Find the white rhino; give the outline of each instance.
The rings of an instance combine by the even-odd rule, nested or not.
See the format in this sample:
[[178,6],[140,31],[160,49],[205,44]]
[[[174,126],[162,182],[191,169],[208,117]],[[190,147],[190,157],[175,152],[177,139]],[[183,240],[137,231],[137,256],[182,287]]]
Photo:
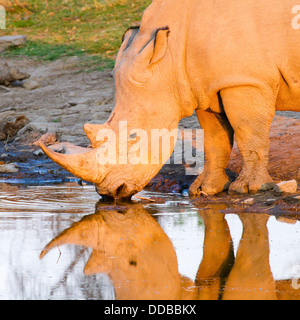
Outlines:
[[[215,194],[229,187],[230,191],[241,193],[256,192],[272,188],[274,184],[267,170],[268,160],[270,126],[276,110],[300,111],[300,31],[295,26],[295,0],[267,0],[263,1],[243,0],[219,0],[215,1],[195,0],[154,0],[144,13],[140,27],[128,30],[124,36],[114,69],[116,90],[115,107],[108,121],[103,126],[86,124],[84,128],[94,148],[86,153],[75,155],[63,155],[55,153],[41,145],[46,154],[52,159],[74,175],[96,184],[99,193],[118,198],[126,198],[139,191],[154,177],[172,152],[174,144],[172,144],[167,156],[162,156],[157,164],[110,163],[100,164],[99,155],[107,146],[99,137],[99,129],[110,129],[130,147],[136,139],[138,129],[143,129],[150,134],[151,129],[166,129],[171,131],[178,127],[179,120],[196,112],[201,126],[204,130],[205,148],[205,163],[203,172],[190,187],[190,194],[197,194],[201,190],[208,194]],[[243,167],[237,179],[231,185],[225,171],[230,157],[234,134],[243,159]],[[130,134],[121,137],[119,133],[119,121],[127,121]]]

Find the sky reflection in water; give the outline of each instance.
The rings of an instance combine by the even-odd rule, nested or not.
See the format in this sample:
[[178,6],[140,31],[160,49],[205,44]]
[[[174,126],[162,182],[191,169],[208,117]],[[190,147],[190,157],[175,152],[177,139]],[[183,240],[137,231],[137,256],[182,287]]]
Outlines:
[[[0,189],[0,299],[243,299],[257,299],[300,298],[300,291],[297,286],[300,281],[300,222],[295,219],[283,222],[265,214],[221,214],[220,210],[225,209],[225,205],[216,204],[200,208],[195,207],[185,198],[178,195],[154,194],[165,198],[166,202],[159,204],[122,204],[118,205],[97,203],[99,199],[93,187],[65,186],[53,187],[29,187],[25,189],[10,187]],[[155,195],[144,191],[144,196]],[[41,250],[50,242],[49,246],[43,251]],[[44,258],[38,258],[41,252]]]

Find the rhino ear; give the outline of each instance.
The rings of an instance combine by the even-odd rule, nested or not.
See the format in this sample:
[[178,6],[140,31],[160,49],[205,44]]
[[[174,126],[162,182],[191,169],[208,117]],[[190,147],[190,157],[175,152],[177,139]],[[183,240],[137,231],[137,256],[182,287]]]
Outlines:
[[120,59],[123,53],[131,44],[136,35],[139,31],[140,26],[134,26],[129,28],[128,28],[124,34],[123,35],[122,39],[122,43],[116,58],[115,66],[117,66]]
[[126,47],[130,46],[129,40],[131,40],[130,43],[138,32],[139,32],[140,26],[131,26],[133,27],[129,27],[125,32],[122,37],[122,45],[126,40]]
[[146,60],[147,62],[148,67],[152,65],[161,60],[164,56],[166,52],[168,45],[168,37],[170,32],[169,27],[165,27],[156,30],[154,38],[146,45],[138,55],[138,60],[143,61],[144,64]]

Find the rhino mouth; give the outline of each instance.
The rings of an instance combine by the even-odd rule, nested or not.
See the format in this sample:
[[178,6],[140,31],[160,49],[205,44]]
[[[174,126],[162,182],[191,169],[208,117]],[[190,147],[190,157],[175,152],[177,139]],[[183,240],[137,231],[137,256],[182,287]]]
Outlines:
[[139,192],[142,188],[139,188],[130,184],[130,183],[123,181],[115,183],[114,184],[114,185],[109,187],[105,187],[105,181],[106,183],[105,178],[102,184],[96,184],[96,189],[97,193],[101,196],[103,200],[130,200],[133,195]]

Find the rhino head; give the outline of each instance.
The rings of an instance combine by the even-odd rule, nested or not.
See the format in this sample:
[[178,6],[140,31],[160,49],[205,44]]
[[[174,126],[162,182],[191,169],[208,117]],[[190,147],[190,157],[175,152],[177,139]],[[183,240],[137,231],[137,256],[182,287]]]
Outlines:
[[[77,177],[95,184],[100,195],[116,198],[127,198],[143,189],[146,184],[154,177],[173,152],[176,140],[178,124],[183,115],[182,107],[183,77],[179,78],[178,69],[174,67],[173,56],[170,46],[170,32],[168,27],[152,30],[142,27],[128,29],[123,37],[123,41],[116,59],[114,74],[116,91],[115,96],[115,106],[108,120],[102,125],[84,124],[84,130],[91,142],[92,148],[84,153],[68,155],[54,152],[41,143],[41,148],[52,160]],[[168,146],[161,145],[159,155],[155,160],[153,154],[153,140],[151,145],[151,134],[153,130],[173,132],[174,139],[168,142]],[[139,161],[129,161],[139,153]],[[124,123],[126,124],[126,132],[121,128]],[[181,83],[172,79],[180,79]],[[103,157],[107,161],[100,161]],[[146,134],[149,139],[144,139]]]

